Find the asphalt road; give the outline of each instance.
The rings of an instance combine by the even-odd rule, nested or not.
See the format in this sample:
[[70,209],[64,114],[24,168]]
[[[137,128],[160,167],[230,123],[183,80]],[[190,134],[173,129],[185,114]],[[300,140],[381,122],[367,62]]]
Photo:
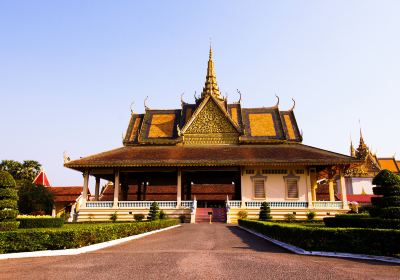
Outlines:
[[54,280],[69,279],[89,280],[100,279],[276,279],[400,279],[400,266],[377,262],[350,260],[334,258],[301,256],[290,253],[264,240],[254,236],[232,225],[220,224],[184,224],[182,227],[163,232],[98,251],[74,256],[51,257],[4,260],[0,260],[0,279],[50,279]]

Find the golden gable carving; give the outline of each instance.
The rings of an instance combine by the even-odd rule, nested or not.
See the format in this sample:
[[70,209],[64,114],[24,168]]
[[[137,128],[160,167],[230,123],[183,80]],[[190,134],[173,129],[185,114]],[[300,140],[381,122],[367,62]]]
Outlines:
[[184,142],[187,144],[227,144],[238,143],[239,139],[238,138],[239,134],[236,129],[226,116],[214,101],[210,99],[207,103],[197,115],[189,126],[184,133]]

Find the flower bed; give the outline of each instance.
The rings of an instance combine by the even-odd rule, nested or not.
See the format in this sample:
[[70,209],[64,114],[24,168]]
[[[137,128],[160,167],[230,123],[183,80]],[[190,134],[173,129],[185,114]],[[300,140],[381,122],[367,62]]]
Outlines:
[[386,229],[347,228],[312,227],[294,224],[290,224],[244,220],[239,220],[239,225],[255,231],[277,240],[311,251],[319,251],[338,252],[355,253],[375,255],[400,256],[400,230]]
[[45,250],[54,250],[72,248],[76,248],[102,242],[108,241],[139,234],[179,224],[179,220],[175,219],[170,219],[166,220],[159,220],[148,222],[114,223],[88,224],[80,224],[66,225],[62,228],[46,229],[21,229],[9,232],[0,232],[0,253],[23,252]]

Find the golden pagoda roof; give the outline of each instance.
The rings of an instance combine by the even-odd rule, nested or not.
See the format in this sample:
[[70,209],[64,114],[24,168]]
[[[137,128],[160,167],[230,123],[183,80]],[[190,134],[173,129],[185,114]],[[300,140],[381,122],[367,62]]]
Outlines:
[[209,54],[209,58],[208,62],[206,79],[204,87],[201,96],[201,98],[205,98],[206,96],[211,95],[217,98],[218,100],[223,101],[224,99],[221,95],[217,82],[216,77],[212,55],[212,47],[210,46]]

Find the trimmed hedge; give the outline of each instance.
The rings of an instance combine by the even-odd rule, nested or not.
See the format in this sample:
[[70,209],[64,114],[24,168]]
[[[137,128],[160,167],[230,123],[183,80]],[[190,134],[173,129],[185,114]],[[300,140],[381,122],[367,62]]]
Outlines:
[[0,197],[4,198],[5,199],[13,199],[17,200],[18,198],[18,193],[16,189],[6,188],[0,188]]
[[370,228],[393,229],[400,229],[400,219],[389,219],[375,218],[365,217],[365,215],[358,215],[361,217],[357,217],[355,214],[354,217],[343,217],[338,215],[335,217],[327,217],[323,219],[324,222],[327,227],[353,228]]
[[17,221],[4,221],[0,223],[0,231],[10,231],[17,230],[19,226],[20,223]]
[[8,210],[1,210],[0,213],[0,220],[2,221],[9,222],[11,220],[15,220],[19,212],[17,211],[19,210],[10,210],[6,209]]
[[17,209],[17,200],[13,199],[3,199],[5,200],[0,200],[0,210],[7,209]]
[[20,222],[20,224],[19,228],[58,228],[63,226],[65,221],[64,218],[16,218],[18,219],[16,220]]
[[391,256],[400,254],[400,230],[378,229],[346,228],[310,227],[300,225],[279,223],[244,220],[239,220],[239,225],[248,228],[277,240],[291,244],[310,251],[318,251],[341,252]]
[[383,187],[386,186],[400,185],[400,176],[397,175],[390,171],[386,169],[382,170],[373,178],[372,184],[375,185]]
[[83,224],[70,225],[57,229],[21,229],[16,231],[0,232],[0,253],[22,252],[44,250],[56,250],[68,248],[77,248],[88,245],[107,241],[139,234],[179,224],[179,220],[175,219],[170,219],[166,220],[161,220],[146,222],[120,223]]
[[373,193],[376,195],[380,195],[395,196],[399,196],[400,194],[400,186],[398,185],[393,185],[395,186],[385,187],[373,187]]

